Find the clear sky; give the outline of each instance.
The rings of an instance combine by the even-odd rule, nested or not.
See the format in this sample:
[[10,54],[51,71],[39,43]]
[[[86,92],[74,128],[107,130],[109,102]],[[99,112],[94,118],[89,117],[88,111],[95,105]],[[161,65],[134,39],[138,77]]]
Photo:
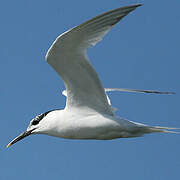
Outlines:
[[103,83],[104,87],[116,87],[159,90],[164,91],[175,91],[177,95],[156,95],[113,92],[109,94],[113,105],[119,109],[116,114],[130,120],[147,124],[175,127],[180,127],[180,121],[179,117],[180,107],[180,23],[179,0],[171,1],[167,0],[161,1],[153,0],[149,1],[133,0],[125,1],[121,0],[101,1],[93,0],[89,1],[79,0],[74,1],[62,0],[23,0],[13,1],[1,1],[0,12],[0,73],[1,91],[0,96],[1,102],[0,151],[0,180],[18,180],[23,179],[30,180],[34,179],[53,180],[59,179],[66,180],[118,179],[159,180],[179,179],[180,163],[180,134],[157,134],[149,135],[139,138],[119,139],[110,141],[80,140],[68,140],[42,135],[34,135],[23,140],[8,149],[5,147],[15,136],[24,131],[32,118],[38,114],[56,108],[64,108],[66,98],[61,95],[64,85],[60,78],[46,62],[44,57],[50,45],[59,34],[97,15],[114,8],[137,3],[145,4],[138,8],[117,24],[97,46],[89,50],[89,56]]

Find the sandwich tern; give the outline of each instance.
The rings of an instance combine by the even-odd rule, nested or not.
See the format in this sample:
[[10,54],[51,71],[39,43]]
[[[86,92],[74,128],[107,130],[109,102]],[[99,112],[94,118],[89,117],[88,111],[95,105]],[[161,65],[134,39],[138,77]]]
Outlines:
[[165,92],[146,90],[111,88],[104,89],[96,72],[88,60],[87,51],[88,48],[94,46],[107,34],[110,29],[124,17],[142,4],[136,4],[112,10],[89,20],[82,24],[67,31],[59,36],[53,43],[49,49],[46,56],[47,61],[63,80],[66,88],[62,93],[67,96],[66,105],[63,110],[52,110],[41,114],[32,119],[26,131],[18,136],[7,145],[7,147],[32,134],[45,134],[58,137],[70,139],[86,139],[109,140],[117,138],[139,137],[147,133],[164,132],[175,132],[168,129],[177,129],[179,128],[174,128],[155,126],[150,126],[143,124],[134,122],[115,116],[114,112],[115,108],[112,107],[106,92],[111,91],[118,91],[139,92],[148,93],[171,94],[171,92]]

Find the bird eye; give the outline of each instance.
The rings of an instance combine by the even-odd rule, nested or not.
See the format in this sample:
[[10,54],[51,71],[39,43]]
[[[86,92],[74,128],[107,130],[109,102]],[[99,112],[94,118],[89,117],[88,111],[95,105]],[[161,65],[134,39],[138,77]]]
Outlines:
[[32,125],[36,125],[40,122],[38,120],[34,120],[33,122],[32,120]]

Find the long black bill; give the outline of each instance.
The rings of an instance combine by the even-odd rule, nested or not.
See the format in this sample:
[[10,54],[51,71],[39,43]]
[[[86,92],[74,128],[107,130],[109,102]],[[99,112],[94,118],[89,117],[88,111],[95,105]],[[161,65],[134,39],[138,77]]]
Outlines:
[[33,130],[26,131],[22,133],[10,142],[7,146],[8,147],[9,147],[15,143],[19,141],[32,134],[32,131],[35,129],[31,129]]

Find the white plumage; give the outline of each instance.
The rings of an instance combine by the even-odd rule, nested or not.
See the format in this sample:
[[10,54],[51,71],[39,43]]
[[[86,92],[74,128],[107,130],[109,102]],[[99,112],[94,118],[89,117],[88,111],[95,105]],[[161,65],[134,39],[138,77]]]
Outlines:
[[87,56],[87,49],[99,42],[110,29],[125,16],[136,8],[140,6],[140,4],[120,8],[107,12],[92,19],[62,34],[57,38],[48,51],[46,57],[47,61],[63,80],[65,84],[66,89],[63,93],[63,95],[67,96],[66,105],[65,109],[49,111],[37,116],[31,121],[29,126],[26,131],[9,143],[8,147],[18,141],[31,134],[46,134],[59,137],[73,139],[110,139],[126,137],[135,137],[140,136],[146,133],[161,132],[170,132],[165,129],[173,129],[175,128],[159,127],[153,127],[123,119],[115,116],[114,113],[114,108],[112,108],[110,100],[104,91],[118,91],[139,92],[150,93],[169,94],[172,92],[163,92],[147,90],[140,90],[116,88],[110,88],[104,89],[96,72],[90,63]]

